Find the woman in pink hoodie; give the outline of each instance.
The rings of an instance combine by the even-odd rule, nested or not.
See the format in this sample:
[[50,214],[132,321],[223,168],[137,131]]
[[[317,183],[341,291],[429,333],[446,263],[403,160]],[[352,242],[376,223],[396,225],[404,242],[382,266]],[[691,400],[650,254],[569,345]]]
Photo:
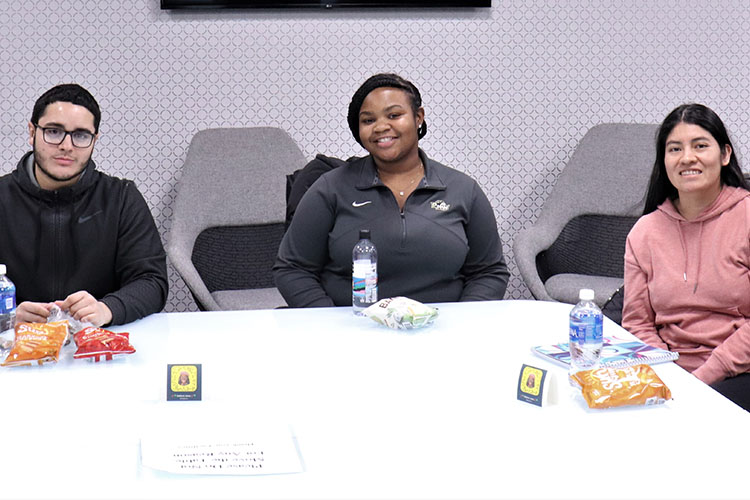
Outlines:
[[644,213],[628,235],[625,257],[625,293],[622,326],[646,343],[680,353],[678,364],[750,412],[750,244],[750,194],[723,122],[711,109],[699,104],[686,104],[678,107],[667,116],[659,129],[656,146],[657,154],[646,198]]

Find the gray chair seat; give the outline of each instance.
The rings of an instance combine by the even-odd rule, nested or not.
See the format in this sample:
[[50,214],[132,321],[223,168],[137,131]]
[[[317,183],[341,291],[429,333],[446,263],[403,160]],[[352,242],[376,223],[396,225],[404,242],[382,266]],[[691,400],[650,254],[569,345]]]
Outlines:
[[580,289],[586,288],[594,290],[595,294],[595,303],[601,308],[618,288],[622,286],[623,280],[617,277],[593,276],[589,275],[564,273],[551,276],[545,283],[545,288],[550,297],[556,301],[574,304],[579,300],[578,293]]
[[211,295],[221,310],[271,309],[287,305],[277,288],[272,288],[266,288],[239,290],[225,290],[212,292]]

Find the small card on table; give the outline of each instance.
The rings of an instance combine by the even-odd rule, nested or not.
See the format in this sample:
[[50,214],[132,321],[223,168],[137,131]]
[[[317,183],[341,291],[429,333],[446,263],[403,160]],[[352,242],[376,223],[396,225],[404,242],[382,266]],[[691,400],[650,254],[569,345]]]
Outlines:
[[547,388],[547,370],[539,368],[529,365],[523,364],[520,371],[517,390],[517,399],[540,407],[547,403],[547,394],[544,393]]
[[201,401],[201,364],[167,364],[167,401]]

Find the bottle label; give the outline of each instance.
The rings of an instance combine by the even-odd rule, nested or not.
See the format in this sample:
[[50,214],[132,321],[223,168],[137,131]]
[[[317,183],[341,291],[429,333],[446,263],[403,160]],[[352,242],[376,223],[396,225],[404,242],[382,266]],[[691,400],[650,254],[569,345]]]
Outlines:
[[368,260],[363,260],[353,262],[352,288],[353,296],[355,302],[369,304],[377,302],[377,269],[375,264]]
[[364,300],[365,286],[365,278],[362,278],[354,276],[353,275],[352,284],[353,295],[360,300]]
[[365,294],[364,301],[371,304],[377,302],[378,298],[377,289],[377,273],[373,264],[372,272],[366,277],[365,282]]
[[581,344],[582,343],[601,343],[603,339],[602,322],[600,318],[596,315],[589,315],[575,319],[571,319],[570,324],[570,342]]
[[0,292],[0,314],[7,314],[15,310],[16,305],[15,302],[15,294],[6,292]]

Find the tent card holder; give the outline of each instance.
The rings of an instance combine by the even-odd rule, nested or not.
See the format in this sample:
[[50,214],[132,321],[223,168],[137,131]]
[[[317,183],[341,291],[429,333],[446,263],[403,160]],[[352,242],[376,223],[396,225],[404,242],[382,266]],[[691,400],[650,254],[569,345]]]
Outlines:
[[200,401],[202,384],[201,379],[201,364],[167,364],[167,401]]
[[553,393],[554,391],[554,377],[547,370],[526,364],[522,364],[519,374],[517,389],[517,400],[541,407],[554,403]]

